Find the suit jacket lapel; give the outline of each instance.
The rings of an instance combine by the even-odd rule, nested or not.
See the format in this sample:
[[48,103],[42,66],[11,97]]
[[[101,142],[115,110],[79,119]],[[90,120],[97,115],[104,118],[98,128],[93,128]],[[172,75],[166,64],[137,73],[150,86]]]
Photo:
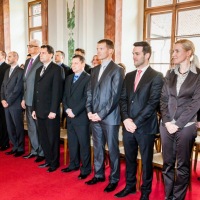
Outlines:
[[[39,56],[37,56],[33,63],[31,68],[25,77],[26,80],[28,77],[31,73],[31,72],[36,64],[37,64],[39,60]],[[30,61],[30,59],[26,68],[26,70],[29,64]],[[26,71],[25,72],[26,74]]]
[[129,90],[128,88],[129,91],[128,92],[130,95],[131,100],[133,98],[135,94],[134,89],[134,84],[137,71],[136,69],[135,72],[134,70],[132,76],[130,76],[130,80],[128,80],[128,84],[129,84],[128,86]]
[[10,76],[9,78],[9,70],[8,73],[8,79],[7,84],[8,84],[16,72],[16,71],[19,66],[16,66],[13,71],[11,75]]
[[73,76],[69,76],[68,81],[67,94],[67,95],[71,96],[71,90],[73,82]]
[[5,80],[6,80],[5,84],[7,85],[7,83],[8,83],[10,79],[9,78],[9,73],[10,67],[6,72],[4,76],[5,76]]
[[189,72],[189,73],[185,80],[184,81],[180,88],[179,94],[176,96],[180,96],[182,92],[185,92],[185,88],[187,88],[190,84],[192,81],[193,83],[194,77],[197,75],[195,74],[190,71]]
[[171,76],[170,77],[170,81],[168,82],[169,86],[170,89],[171,87],[171,93],[175,96],[177,96],[177,92],[176,88],[177,82],[177,76],[174,72],[170,72],[174,74]]
[[102,66],[96,68],[96,72],[94,73],[94,77],[95,76],[93,80],[94,80],[93,84],[96,85],[98,85],[98,81],[99,83],[98,78],[100,70],[100,67]]
[[136,93],[139,89],[141,87],[148,82],[149,82],[150,79],[151,81],[152,75],[152,68],[149,66],[144,73],[139,82],[135,92]]
[[[72,88],[71,86],[71,90],[70,93],[71,91],[71,96],[72,96],[74,92],[84,78],[86,74],[85,73],[84,71],[83,71],[78,79],[75,83],[71,83],[74,84]],[[73,77],[73,76],[72,75],[72,77]]]
[[[42,76],[40,76],[39,80],[46,76],[47,73],[49,72],[52,65],[51,66],[52,62],[51,62],[47,67],[44,72]],[[40,74],[43,68],[43,65],[40,72]]]
[[[113,66],[113,61],[111,61],[103,72],[101,76],[99,81],[98,82],[98,78],[97,76],[98,86],[102,81],[102,79],[103,81],[109,72],[110,71],[112,70]],[[100,67],[99,70],[100,72]],[[99,76],[99,73],[98,74]]]

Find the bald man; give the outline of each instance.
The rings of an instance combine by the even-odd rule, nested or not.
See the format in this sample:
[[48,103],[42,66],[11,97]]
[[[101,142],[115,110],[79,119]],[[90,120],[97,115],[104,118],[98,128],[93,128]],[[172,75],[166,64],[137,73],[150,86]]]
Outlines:
[[4,78],[1,89],[1,102],[3,106],[5,111],[6,121],[8,132],[9,138],[11,142],[13,145],[12,150],[6,153],[8,155],[12,155],[13,153],[15,157],[18,157],[24,154],[24,134],[23,119],[21,103],[23,92],[23,69],[19,67],[17,63],[19,57],[17,52],[12,51],[8,55],[8,63],[11,67],[10,68],[6,70]]

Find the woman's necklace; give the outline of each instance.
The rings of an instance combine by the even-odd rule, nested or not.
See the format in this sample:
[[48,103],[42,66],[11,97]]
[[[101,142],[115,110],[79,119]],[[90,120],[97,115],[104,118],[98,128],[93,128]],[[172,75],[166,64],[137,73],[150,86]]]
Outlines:
[[188,70],[188,71],[187,71],[183,73],[180,72],[180,66],[178,69],[179,74],[181,74],[183,76],[187,74],[189,71],[189,68]]

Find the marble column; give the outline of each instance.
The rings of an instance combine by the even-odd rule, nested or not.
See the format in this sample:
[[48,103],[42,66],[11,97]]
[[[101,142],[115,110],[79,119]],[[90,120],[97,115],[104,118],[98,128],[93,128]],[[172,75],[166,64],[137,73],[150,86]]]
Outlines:
[[115,44],[115,53],[113,57],[116,63],[121,62],[121,47],[122,29],[122,0],[105,0],[105,29],[104,34],[105,38],[108,38],[112,40]]
[[9,0],[0,0],[0,39],[1,37],[0,44],[0,50],[5,50],[3,51],[9,52],[10,50],[10,24],[9,7]]

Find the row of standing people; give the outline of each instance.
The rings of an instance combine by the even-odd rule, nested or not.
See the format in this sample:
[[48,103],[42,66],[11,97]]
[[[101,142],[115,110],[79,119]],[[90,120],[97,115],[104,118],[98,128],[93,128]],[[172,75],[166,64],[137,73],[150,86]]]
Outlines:
[[[157,114],[160,109],[162,118],[160,124],[161,139],[163,147],[163,174],[165,185],[165,199],[184,199],[189,182],[190,172],[190,156],[197,132],[196,121],[198,126],[200,102],[200,75],[199,64],[195,55],[195,51],[194,44],[188,40],[180,40],[175,43],[172,56],[174,65],[167,73],[164,80],[162,74],[152,69],[149,65],[149,61],[151,54],[151,46],[146,42],[138,42],[134,43],[133,54],[134,65],[138,70],[128,73],[124,80],[124,70],[112,61],[112,55],[114,51],[114,45],[112,41],[104,39],[98,42],[97,47],[97,54],[101,61],[101,65],[92,70],[90,80],[87,76],[88,84],[87,88],[82,89],[83,94],[82,98],[86,100],[86,113],[90,121],[93,136],[94,156],[94,178],[85,182],[88,185],[94,185],[105,180],[104,154],[106,142],[109,150],[111,172],[109,176],[109,183],[104,190],[106,192],[111,192],[116,189],[120,176],[119,148],[118,147],[118,133],[121,119],[124,125],[123,132],[123,140],[125,152],[126,166],[126,187],[122,190],[114,195],[119,198],[127,196],[128,194],[136,192],[136,181],[137,161],[138,147],[141,154],[143,169],[141,192],[141,200],[149,199],[151,191],[153,172],[152,162],[155,134],[159,132],[159,126]],[[70,165],[61,171],[68,172],[79,169],[80,160],[76,160],[78,157],[78,142],[80,143],[80,153],[83,165],[85,160],[82,139],[79,134],[83,127],[79,126],[80,121],[75,121],[78,116],[76,110],[78,102],[75,103],[76,96],[70,100],[70,92],[69,85],[72,81],[72,76],[64,87],[69,89],[68,96],[64,95],[65,108],[68,115],[67,121],[70,128],[68,131],[68,136],[73,137],[73,148],[70,150],[77,153],[70,158]],[[91,170],[86,171],[82,170],[79,179],[86,179]],[[84,73],[78,72],[79,76],[83,79]],[[73,58],[78,62],[82,63],[80,58]],[[71,92],[75,91],[72,83]],[[73,101],[73,106],[67,101]],[[86,133],[88,142],[90,137]],[[175,164],[176,166],[176,176],[175,173]]]
[[[154,137],[158,130],[157,112],[160,103],[162,119],[160,127],[161,138],[163,146],[163,155],[164,163],[163,174],[164,178],[166,199],[184,199],[189,181],[189,166],[190,155],[196,134],[196,116],[200,106],[200,93],[199,70],[195,64],[194,46],[192,42],[188,40],[180,40],[174,45],[173,59],[175,67],[169,70],[164,80],[162,74],[152,69],[149,65],[149,61],[151,54],[151,46],[146,42],[138,42],[134,43],[133,54],[133,59],[137,70],[128,73],[124,80],[124,70],[112,61],[112,55],[114,51],[114,43],[106,38],[98,42],[97,47],[97,54],[102,63],[91,71],[91,76],[84,72],[85,59],[81,55],[73,57],[72,62],[72,69],[75,74],[67,77],[65,83],[63,103],[67,116],[70,159],[70,165],[61,171],[68,172],[79,169],[80,165],[79,152],[82,164],[79,179],[85,179],[91,173],[89,146],[89,119],[90,121],[93,137],[94,151],[94,162],[95,174],[93,178],[85,183],[89,185],[93,185],[105,181],[104,154],[106,142],[108,146],[111,164],[111,169],[108,186],[103,191],[110,192],[116,189],[120,176],[120,170],[118,142],[118,134],[121,117],[124,125],[123,132],[123,139],[125,151],[126,165],[126,185],[124,189],[116,194],[117,197],[123,197],[131,193],[136,193],[136,175],[138,146],[141,153],[143,168],[143,182],[141,188],[141,195],[140,199],[148,199],[151,191],[152,177],[153,173],[152,164]],[[62,87],[63,81],[61,69],[51,62],[53,51],[49,45],[41,46],[40,55],[40,61],[44,66],[37,69],[35,79],[33,101],[31,112],[33,119],[37,119],[40,139],[45,155],[45,163],[40,167],[48,167],[49,172],[55,171],[59,165],[59,107],[62,96]],[[174,180],[174,168],[177,159],[177,175]],[[5,109],[9,110],[9,102],[2,102]],[[183,149],[182,145],[188,147]],[[80,153],[78,150],[80,144]]]

